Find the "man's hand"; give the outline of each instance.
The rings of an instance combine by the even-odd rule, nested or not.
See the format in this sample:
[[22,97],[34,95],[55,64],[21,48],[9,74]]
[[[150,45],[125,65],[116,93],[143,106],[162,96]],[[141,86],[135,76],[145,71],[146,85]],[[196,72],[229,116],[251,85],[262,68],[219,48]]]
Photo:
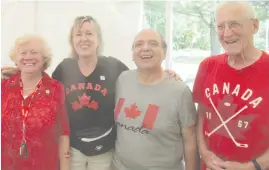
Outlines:
[[218,157],[212,152],[208,150],[206,151],[205,151],[202,153],[201,154],[202,158],[205,163],[207,167],[207,169],[214,170],[223,170],[222,164],[223,166],[225,162]]
[[225,162],[220,164],[220,165],[223,169],[228,170],[255,170],[255,168],[252,162],[246,163],[232,162],[229,161]]
[[13,75],[19,71],[18,67],[12,67],[9,66],[1,68],[1,77],[5,79],[7,79],[11,76]]
[[182,81],[182,79],[179,74],[178,75],[175,71],[171,70],[165,70],[165,73],[166,71],[169,75],[169,78],[172,79],[178,80]]

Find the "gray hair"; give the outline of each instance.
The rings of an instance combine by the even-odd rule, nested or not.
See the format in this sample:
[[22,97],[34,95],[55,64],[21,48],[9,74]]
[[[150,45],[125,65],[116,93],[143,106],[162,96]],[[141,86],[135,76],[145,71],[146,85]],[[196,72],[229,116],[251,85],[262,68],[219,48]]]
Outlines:
[[[161,40],[161,44],[164,50],[164,51],[166,55],[167,49],[167,44],[165,39],[163,35],[158,31],[151,29],[148,30],[151,30],[155,32],[159,35]],[[135,38],[132,45],[132,50],[134,47],[134,43],[136,39],[136,36]],[[147,29],[145,29],[140,32],[140,33],[144,31],[147,30]],[[138,32],[137,36],[139,34]]]
[[248,18],[252,18],[252,19],[256,18],[255,12],[253,6],[247,1],[224,1],[226,2],[221,2],[221,3],[217,5],[216,12],[215,11],[216,15],[218,11],[222,8],[229,6],[233,6],[235,5],[239,7],[243,10],[244,10],[244,15]]

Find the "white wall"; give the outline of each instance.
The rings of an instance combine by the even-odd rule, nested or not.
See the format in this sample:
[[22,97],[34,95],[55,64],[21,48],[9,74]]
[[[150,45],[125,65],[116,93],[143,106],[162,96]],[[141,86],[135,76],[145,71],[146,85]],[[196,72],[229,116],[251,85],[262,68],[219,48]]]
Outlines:
[[2,30],[1,47],[1,57],[2,65],[13,65],[13,62],[9,59],[8,55],[9,51],[13,44],[16,37],[26,33],[30,33],[34,32],[34,24],[34,12],[34,3],[25,3],[7,2],[3,1],[5,2],[2,2],[2,13],[1,20],[2,18],[1,26]]
[[68,37],[71,25],[76,16],[81,15],[90,15],[97,19],[102,28],[103,35],[105,44],[104,49],[104,54],[118,58],[131,68],[135,67],[131,59],[131,44],[136,34],[142,27],[142,1],[118,2],[57,2],[46,2],[14,2],[4,3],[2,7],[2,58],[2,65],[11,65],[13,64],[7,56],[10,49],[16,37],[26,33],[36,32],[44,36],[49,44],[52,48],[54,56],[52,64],[48,71],[50,74],[54,69],[62,60],[62,59],[67,57],[70,50],[68,42]]

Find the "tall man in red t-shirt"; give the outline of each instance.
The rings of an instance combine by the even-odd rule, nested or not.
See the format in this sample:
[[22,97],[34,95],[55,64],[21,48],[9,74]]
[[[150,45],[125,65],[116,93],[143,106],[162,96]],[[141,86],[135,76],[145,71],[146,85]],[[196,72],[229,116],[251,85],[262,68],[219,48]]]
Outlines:
[[259,26],[259,22],[255,17],[252,7],[246,2],[227,2],[218,6],[216,13],[217,31],[221,44],[225,50],[224,54],[219,55],[206,58],[200,65],[193,91],[194,99],[199,105],[198,141],[201,156],[204,163],[203,170],[207,168],[213,170],[218,170],[222,169],[229,170],[254,170],[269,169],[269,55],[262,51],[254,47],[253,35],[258,32]]

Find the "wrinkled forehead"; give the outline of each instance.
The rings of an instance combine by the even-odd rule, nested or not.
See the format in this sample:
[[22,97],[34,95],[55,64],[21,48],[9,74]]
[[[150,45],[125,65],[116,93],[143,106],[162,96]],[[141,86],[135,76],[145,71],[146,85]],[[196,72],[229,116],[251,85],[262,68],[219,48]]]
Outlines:
[[251,19],[247,16],[246,11],[242,6],[236,5],[225,5],[227,6],[223,6],[217,9],[216,14],[216,22],[219,23],[233,21],[237,21],[247,19]]
[[161,39],[160,35],[156,32],[152,31],[143,31],[139,33],[136,37],[134,41],[134,43],[139,42],[154,41],[159,42],[157,43],[161,43]]

